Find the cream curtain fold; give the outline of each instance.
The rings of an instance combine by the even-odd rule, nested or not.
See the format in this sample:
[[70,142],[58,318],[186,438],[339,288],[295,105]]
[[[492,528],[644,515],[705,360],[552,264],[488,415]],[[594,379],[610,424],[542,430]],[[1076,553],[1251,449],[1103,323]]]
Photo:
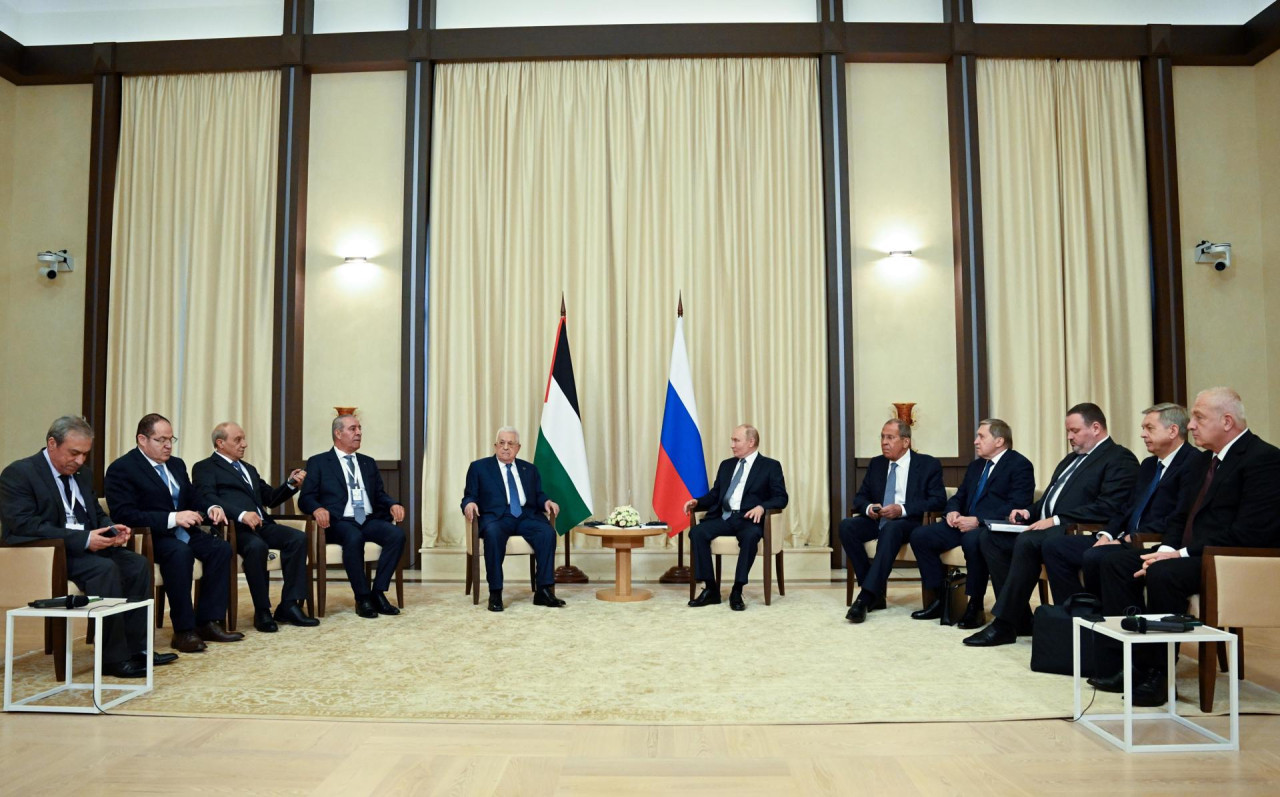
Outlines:
[[991,414],[1011,422],[1017,447],[1034,462],[1041,487],[1067,449],[1063,427],[1064,410],[1077,402],[1094,401],[1107,413],[1112,437],[1131,449],[1138,446],[1139,413],[1153,401],[1150,260],[1140,76],[1137,62],[983,60],[977,64],[987,315],[986,343],[990,370]]
[[744,422],[760,427],[763,453],[782,460],[792,499],[783,525],[793,544],[827,544],[826,348],[820,135],[815,61],[805,59],[748,59],[456,64],[436,67],[432,174],[427,445],[424,466],[424,545],[459,546],[465,529],[459,506],[467,464],[491,453],[494,430],[504,423],[521,428],[524,458],[532,460],[561,296],[565,302],[597,518],[619,504],[633,504],[649,518],[677,297],[683,293],[685,324],[708,470],[727,456],[731,427]]
[[278,72],[128,77],[123,80],[121,136],[115,197],[108,337],[106,424],[101,455],[110,460],[133,446],[137,421],[149,411],[169,417],[180,440],[174,452],[189,462],[209,455],[211,429],[222,420],[235,420],[245,427],[251,446],[247,457],[264,473],[271,473],[270,450],[273,289],[279,90]]

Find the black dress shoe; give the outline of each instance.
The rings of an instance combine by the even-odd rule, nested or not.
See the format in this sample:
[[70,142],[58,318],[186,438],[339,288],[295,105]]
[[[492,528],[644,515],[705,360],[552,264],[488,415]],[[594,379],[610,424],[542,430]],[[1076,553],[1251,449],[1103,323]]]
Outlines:
[[[178,654],[153,652],[152,662],[153,666],[161,666],[169,664],[179,659]],[[145,668],[146,662],[146,658],[145,653],[140,652],[133,655],[129,660],[130,663],[139,668]]]
[[280,622],[302,627],[314,627],[319,625],[319,620],[306,615],[301,606],[296,601],[289,601],[278,606],[274,614],[274,619]]
[[534,605],[556,608],[564,607],[566,602],[556,597],[552,587],[549,586],[537,587],[533,599]]
[[244,634],[240,632],[227,632],[219,621],[210,621],[196,628],[196,634],[203,640],[207,642],[217,642],[224,643],[240,641],[244,638]]
[[1141,707],[1159,707],[1165,705],[1168,693],[1166,680],[1163,672],[1156,670],[1146,670],[1135,673],[1133,685],[1133,705]]
[[962,629],[974,629],[981,628],[986,622],[986,616],[981,600],[975,599],[970,599],[964,614],[956,626]]
[[265,633],[273,633],[278,631],[278,625],[272,616],[271,612],[267,609],[255,610],[254,622],[254,626],[257,631]]
[[492,612],[502,612],[504,609],[501,590],[490,591],[488,601],[488,610]]
[[363,598],[358,598],[356,602],[356,611],[357,615],[363,618],[377,618],[379,613],[371,597],[365,597]]
[[1124,672],[1121,670],[1110,676],[1095,676],[1087,679],[1087,683],[1091,686],[1102,692],[1115,693],[1122,693],[1124,686]]
[[730,608],[734,611],[743,611],[746,609],[746,605],[740,592],[731,592],[729,599]]
[[398,615],[401,611],[389,601],[383,592],[373,592],[372,597],[374,605],[378,613],[386,615]]
[[704,589],[692,600],[688,601],[688,606],[693,607],[699,607],[721,603],[721,599],[718,587],[713,590],[709,587]]
[[936,598],[930,605],[920,610],[911,613],[911,618],[917,620],[929,620],[941,618],[942,612],[942,601]]
[[864,622],[866,620],[868,609],[868,603],[860,595],[850,607],[846,615],[846,620],[852,623],[857,624]]
[[140,665],[134,663],[131,659],[118,662],[110,663],[104,663],[103,668],[103,674],[118,678],[145,678],[147,674],[145,662]]
[[886,596],[880,594],[871,604],[868,608],[872,611],[877,610],[883,610],[887,608]]
[[1008,630],[1004,625],[994,621],[981,631],[965,638],[963,644],[973,647],[988,647],[1015,643],[1017,639],[1017,634]]

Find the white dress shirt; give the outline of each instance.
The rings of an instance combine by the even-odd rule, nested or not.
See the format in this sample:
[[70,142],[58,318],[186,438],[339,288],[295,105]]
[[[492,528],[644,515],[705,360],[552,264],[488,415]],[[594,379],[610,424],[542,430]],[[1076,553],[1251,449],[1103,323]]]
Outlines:
[[[759,454],[757,450],[743,458],[743,470],[736,487],[728,497],[728,505],[731,511],[742,511],[741,502],[745,486],[754,463]],[[735,471],[738,465],[735,464]]]
[[[524,507],[526,498],[518,469],[514,459],[510,466],[516,487],[520,506]],[[508,480],[508,464],[502,462],[495,455],[495,459],[498,463],[507,500],[509,506],[511,501],[509,481]]]
[[343,475],[344,484],[347,485],[348,498],[344,506],[342,518],[353,518],[354,514],[351,497],[350,481],[351,471],[347,466],[346,456],[351,456],[354,467],[354,477],[362,494],[366,517],[372,515],[373,509],[368,492],[364,484],[357,454],[353,451],[349,454],[343,452],[335,447],[331,450],[338,458]]

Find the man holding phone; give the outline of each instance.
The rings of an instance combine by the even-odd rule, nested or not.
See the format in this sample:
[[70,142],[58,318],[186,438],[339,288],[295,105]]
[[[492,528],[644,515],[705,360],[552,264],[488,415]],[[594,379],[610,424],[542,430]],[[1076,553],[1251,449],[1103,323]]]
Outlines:
[[[12,462],[0,475],[0,524],[5,544],[20,544],[46,539],[63,539],[69,579],[87,595],[145,601],[151,593],[151,570],[146,558],[126,548],[131,535],[129,527],[115,523],[101,510],[88,476],[79,474],[94,443],[94,431],[82,417],[64,416],[54,421],[47,434],[45,449],[32,456]],[[147,642],[146,613],[135,611],[106,617],[103,623],[103,672],[116,677],[139,678],[147,676],[145,653]],[[153,655],[154,665],[168,664],[177,659],[177,654],[159,653]]]

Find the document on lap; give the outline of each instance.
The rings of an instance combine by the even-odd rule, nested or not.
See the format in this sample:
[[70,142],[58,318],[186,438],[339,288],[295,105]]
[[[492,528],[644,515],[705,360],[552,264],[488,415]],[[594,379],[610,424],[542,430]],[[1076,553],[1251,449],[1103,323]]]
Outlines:
[[1006,520],[1000,519],[986,519],[981,522],[992,531],[998,532],[1019,533],[1026,531],[1029,525],[1011,523]]

